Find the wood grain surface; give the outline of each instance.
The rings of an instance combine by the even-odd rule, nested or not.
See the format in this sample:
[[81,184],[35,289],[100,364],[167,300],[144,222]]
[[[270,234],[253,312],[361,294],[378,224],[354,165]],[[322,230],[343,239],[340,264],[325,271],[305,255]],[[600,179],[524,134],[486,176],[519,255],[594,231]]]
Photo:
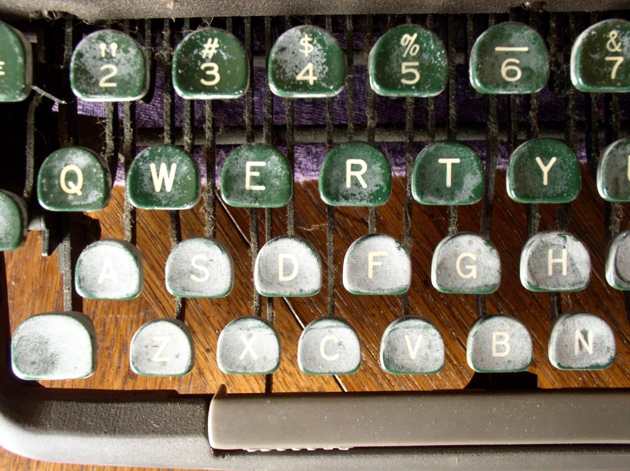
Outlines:
[[[477,317],[475,296],[440,294],[430,283],[431,257],[436,246],[448,231],[448,208],[420,206],[414,203],[412,217],[412,285],[410,291],[410,313],[428,318],[442,332],[446,347],[445,367],[439,374],[424,376],[387,375],[378,365],[380,340],[386,326],[401,314],[401,297],[391,296],[354,296],[345,291],[341,283],[342,259],[349,245],[367,231],[367,210],[356,208],[336,209],[335,266],[336,279],[335,312],[355,326],[363,344],[361,371],[346,377],[320,377],[303,375],[297,366],[297,342],[304,325],[326,314],[327,281],[325,276],[322,292],[310,298],[275,299],[275,323],[282,341],[282,363],[273,380],[273,392],[416,390],[457,389],[464,388],[474,374],[466,363],[465,345],[468,330]],[[98,346],[97,372],[87,380],[42,382],[47,387],[115,389],[172,389],[181,393],[212,394],[223,383],[230,392],[264,392],[264,376],[228,376],[216,368],[217,336],[229,321],[251,313],[253,287],[249,241],[249,211],[224,206],[217,198],[217,239],[228,247],[234,259],[236,284],[228,298],[187,301],[185,318],[195,341],[196,365],[190,374],[181,378],[140,377],[129,370],[128,345],[135,331],[149,320],[174,316],[174,300],[164,288],[164,265],[172,245],[168,239],[169,217],[165,211],[138,211],[137,245],[144,257],[145,287],[141,296],[133,301],[84,301],[80,307],[95,323]],[[488,312],[512,314],[524,322],[533,337],[534,361],[528,371],[537,375],[540,388],[630,387],[630,334],[623,293],[608,287],[604,275],[606,249],[603,200],[598,196],[591,175],[583,168],[583,190],[573,206],[569,229],[585,243],[591,255],[593,267],[590,286],[582,292],[562,296],[563,311],[585,310],[603,317],[615,331],[618,354],[613,366],[604,371],[570,372],[555,370],[547,360],[547,345],[551,324],[548,294],[525,291],[518,280],[520,252],[526,240],[526,207],[507,198],[504,172],[498,172],[491,240],[499,251],[502,264],[502,282],[498,292],[488,296]],[[39,232],[30,232],[25,247],[6,255],[12,332],[23,319],[37,313],[62,310],[62,283],[56,256],[41,258]],[[296,234],[315,245],[326,266],[326,208],[319,196],[316,180],[296,186]],[[405,180],[397,178],[390,201],[378,209],[377,230],[401,239]],[[105,210],[84,216],[98,220],[102,238],[123,238],[122,220],[123,188],[115,187],[112,201]],[[72,471],[130,469],[41,463],[1,452],[0,470]],[[195,209],[181,212],[183,239],[203,234],[204,214],[201,202]],[[459,231],[479,232],[481,203],[459,209]],[[541,206],[540,230],[554,229],[557,205]],[[286,232],[286,209],[273,210],[273,234],[278,237]],[[260,211],[259,242],[264,243],[264,219]]]

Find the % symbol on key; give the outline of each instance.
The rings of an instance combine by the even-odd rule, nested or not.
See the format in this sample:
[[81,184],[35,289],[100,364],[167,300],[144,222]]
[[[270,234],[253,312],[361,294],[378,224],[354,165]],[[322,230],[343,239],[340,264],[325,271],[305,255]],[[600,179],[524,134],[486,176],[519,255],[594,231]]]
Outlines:
[[404,34],[401,39],[400,44],[406,47],[402,57],[406,57],[409,53],[412,56],[416,56],[420,50],[420,45],[414,43],[418,35],[417,33],[412,35],[408,34]]

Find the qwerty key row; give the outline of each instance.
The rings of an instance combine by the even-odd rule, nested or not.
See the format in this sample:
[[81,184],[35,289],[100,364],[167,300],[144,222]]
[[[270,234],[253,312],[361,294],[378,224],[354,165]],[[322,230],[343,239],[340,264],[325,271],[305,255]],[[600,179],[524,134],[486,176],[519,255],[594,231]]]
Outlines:
[[[39,314],[26,320],[16,330],[11,347],[15,374],[25,379],[61,379],[87,377],[95,371],[95,333],[91,320],[79,312]],[[574,200],[582,188],[578,158],[562,141],[534,138],[514,150],[507,172],[507,190],[511,198],[522,203],[560,203]],[[140,209],[163,210],[189,209],[198,202],[202,188],[196,162],[180,148],[164,145],[146,148],[132,161],[127,178],[129,202]],[[443,141],[426,146],[417,157],[412,177],[413,197],[423,205],[460,205],[478,202],[484,193],[483,164],[474,149],[457,141]],[[110,199],[111,177],[100,156],[87,149],[72,147],[57,150],[42,163],[37,185],[40,204],[51,211],[89,211],[103,208]],[[331,206],[379,206],[389,200],[392,177],[388,159],[374,146],[352,141],[333,148],[320,168],[319,186],[321,198]],[[270,145],[248,144],[235,149],[225,160],[221,174],[221,194],[227,205],[249,208],[284,207],[292,195],[292,174],[286,158]],[[520,278],[524,287],[532,291],[563,292],[583,290],[589,283],[591,270],[589,253],[580,240],[566,231],[547,231],[532,235],[521,251]],[[435,290],[454,294],[490,294],[498,288],[501,280],[500,255],[491,242],[478,234],[461,232],[444,238],[434,250],[430,277]],[[368,234],[355,241],[344,256],[343,285],[355,295],[393,295],[405,293],[411,285],[411,258],[400,242],[387,234]],[[322,285],[322,263],[319,253],[307,240],[294,236],[281,236],[266,243],[258,253],[254,267],[254,285],[260,294],[270,297],[314,296]],[[142,256],[135,246],[122,240],[100,240],[83,249],[75,268],[75,290],[84,298],[129,300],[140,295],[143,284]],[[221,297],[229,295],[235,280],[231,255],[223,244],[207,237],[195,237],[180,242],[169,255],[165,269],[166,290],[182,298]],[[549,361],[559,369],[600,369],[611,365],[615,356],[615,340],[611,329],[601,318],[586,312],[571,312],[556,318],[549,340]],[[471,327],[467,342],[467,362],[476,372],[523,371],[532,363],[532,340],[525,326],[513,316],[499,314],[482,317]],[[407,315],[394,321],[385,331],[381,343],[381,365],[387,372],[397,374],[433,374],[444,365],[444,343],[438,329],[426,319]],[[240,317],[227,325],[218,339],[217,363],[223,372],[235,374],[268,374],[278,369],[281,353],[279,337],[271,323],[258,317]],[[159,319],[142,326],[131,341],[130,360],[132,371],[142,375],[185,375],[195,365],[192,336],[184,323],[175,319]],[[299,369],[310,374],[352,374],[360,368],[361,342],[352,325],[339,317],[320,318],[306,327],[298,344]],[[597,183],[604,198],[611,194],[630,201],[627,139],[604,149]],[[2,248],[15,249],[24,241],[27,217],[24,201],[9,192],[1,192]],[[630,232],[623,232],[610,244],[605,277],[615,289],[630,290]]]

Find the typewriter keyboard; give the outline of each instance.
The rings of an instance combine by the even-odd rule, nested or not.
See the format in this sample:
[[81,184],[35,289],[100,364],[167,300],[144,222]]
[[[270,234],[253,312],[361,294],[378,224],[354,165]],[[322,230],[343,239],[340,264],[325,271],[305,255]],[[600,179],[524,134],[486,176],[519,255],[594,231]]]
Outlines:
[[[413,15],[214,18],[85,22],[69,17],[0,25],[0,118],[6,167],[0,176],[0,249],[4,251],[10,332],[8,375],[39,383],[49,390],[168,390],[184,395],[218,395],[211,401],[208,437],[216,450],[262,450],[485,445],[627,445],[626,396],[613,390],[630,387],[629,317],[630,238],[624,213],[630,194],[630,32],[629,12],[547,13],[532,7],[494,15]],[[438,398],[419,412],[406,412],[409,391],[465,390],[519,391],[496,401],[492,392]],[[475,428],[485,415],[458,411],[462,409],[499,410],[496,429]],[[306,395],[276,403],[281,393],[347,393],[328,402]],[[529,393],[543,388],[565,390],[532,404]],[[419,426],[410,439],[405,432],[421,420],[445,421],[445,428]],[[291,416],[283,431],[261,431],[283,414]],[[329,428],[314,425],[327,413],[335,417]],[[379,435],[362,422],[366,416],[385,432]],[[514,432],[511,411],[519,411],[522,426]],[[360,402],[352,393],[383,392]],[[345,414],[362,425],[346,431]],[[610,395],[588,396],[597,388],[610,389]],[[193,459],[163,466],[197,466]],[[156,465],[132,460],[111,463]],[[236,395],[255,393],[251,401]]]

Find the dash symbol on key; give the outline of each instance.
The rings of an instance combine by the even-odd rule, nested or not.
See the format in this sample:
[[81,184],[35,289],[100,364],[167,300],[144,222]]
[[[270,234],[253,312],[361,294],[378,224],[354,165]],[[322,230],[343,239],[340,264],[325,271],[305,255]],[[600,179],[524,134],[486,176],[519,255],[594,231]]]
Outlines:
[[527,52],[529,51],[529,47],[516,47],[499,46],[495,47],[495,52]]

